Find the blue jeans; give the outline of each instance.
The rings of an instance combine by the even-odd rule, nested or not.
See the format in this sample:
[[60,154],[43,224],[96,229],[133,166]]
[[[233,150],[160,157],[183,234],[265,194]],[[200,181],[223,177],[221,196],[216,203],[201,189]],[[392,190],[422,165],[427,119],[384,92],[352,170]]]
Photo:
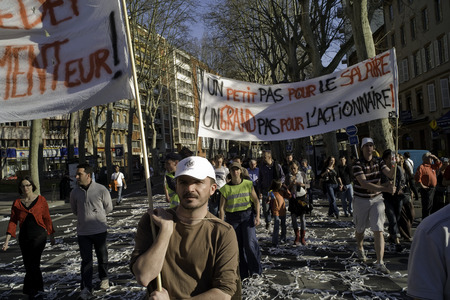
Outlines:
[[271,221],[271,215],[270,202],[268,202],[269,198],[268,196],[268,192],[266,192],[262,194],[262,204],[263,214],[266,224],[269,224]]
[[278,238],[279,236],[280,222],[281,220],[281,240],[286,240],[286,216],[274,216],[274,224],[272,240],[272,244],[277,245],[279,240]]
[[117,203],[121,203],[122,199],[122,194],[123,186],[118,186],[117,188],[118,196],[116,202]]
[[94,247],[96,253],[98,264],[98,269],[100,281],[108,278],[108,255],[106,241],[107,232],[97,234],[91,235],[78,235],[78,242],[82,261],[81,264],[81,290],[85,288],[85,287],[91,291],[93,287],[92,285],[93,273],[93,262],[92,247]]
[[226,221],[231,225],[232,225],[236,233],[239,249],[239,253],[240,261],[239,266],[241,279],[244,279],[255,274],[262,274],[261,258],[261,254],[257,238],[256,237],[256,233],[254,221],[254,214],[251,208],[245,211],[230,213],[226,213]]
[[292,227],[293,225],[294,231],[298,229],[299,229],[299,224],[298,226],[297,218],[300,217],[300,226],[301,230],[306,230],[306,217],[304,213],[303,213],[299,215],[294,214],[296,213],[291,213]]
[[338,187],[338,184],[326,184],[327,194],[328,199],[329,203],[329,207],[328,214],[329,216],[334,215],[337,217],[339,217],[339,212],[336,201],[335,191]]
[[345,214],[352,214],[353,208],[352,209],[353,195],[353,185],[351,184],[349,184],[344,186],[345,189],[342,191],[341,196],[342,209],[343,209]]

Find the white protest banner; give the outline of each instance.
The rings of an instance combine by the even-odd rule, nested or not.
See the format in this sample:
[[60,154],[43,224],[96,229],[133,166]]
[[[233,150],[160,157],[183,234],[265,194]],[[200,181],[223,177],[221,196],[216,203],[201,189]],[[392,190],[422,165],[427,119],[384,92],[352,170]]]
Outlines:
[[320,134],[372,120],[390,117],[397,109],[397,95],[398,91],[397,70],[395,51],[394,49],[335,73],[301,82],[270,85],[262,85],[223,78],[210,74],[205,74],[203,82],[198,136],[243,141],[271,141],[293,139]]
[[58,1],[24,0],[1,0],[0,5],[0,123],[6,122],[37,119],[69,113],[94,106],[119,100],[132,98],[131,77],[125,31],[122,20],[121,5],[119,0],[62,0]]

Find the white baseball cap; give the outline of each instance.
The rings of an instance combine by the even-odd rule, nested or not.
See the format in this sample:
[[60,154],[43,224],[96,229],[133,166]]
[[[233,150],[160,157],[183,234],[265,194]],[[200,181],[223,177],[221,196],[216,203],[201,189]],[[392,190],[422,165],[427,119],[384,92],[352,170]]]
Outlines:
[[364,137],[366,138],[363,138],[361,143],[361,147],[362,149],[364,145],[368,143],[370,143],[374,144],[374,143],[373,139],[369,137]]
[[200,180],[202,180],[208,177],[215,179],[215,172],[213,167],[211,163],[205,158],[197,156],[190,156],[178,162],[175,174],[175,178],[184,175],[190,176]]

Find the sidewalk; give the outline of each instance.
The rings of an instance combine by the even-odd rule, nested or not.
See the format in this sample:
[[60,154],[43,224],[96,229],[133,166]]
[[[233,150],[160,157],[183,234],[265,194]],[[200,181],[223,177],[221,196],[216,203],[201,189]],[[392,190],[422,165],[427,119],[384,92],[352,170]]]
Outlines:
[[[13,201],[19,197],[18,193],[0,193],[0,216],[10,215],[11,208]],[[55,191],[44,191],[40,194],[45,197],[48,203],[50,209],[51,208],[63,205],[69,201],[59,199],[59,189]],[[128,184],[127,189],[122,192],[123,197],[125,198],[130,195],[134,195],[134,194],[139,191],[146,190],[145,181],[136,181]],[[152,179],[155,185],[152,188],[152,194],[164,194],[162,184],[163,176],[157,176]],[[114,199],[115,193],[110,194]]]

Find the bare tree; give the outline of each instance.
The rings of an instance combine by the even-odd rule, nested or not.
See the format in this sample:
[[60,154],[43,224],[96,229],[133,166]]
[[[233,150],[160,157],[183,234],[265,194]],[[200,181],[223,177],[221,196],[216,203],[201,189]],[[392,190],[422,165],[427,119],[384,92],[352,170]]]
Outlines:
[[[355,46],[359,62],[369,58],[376,56],[375,46],[369,20],[370,11],[380,7],[379,1],[366,1],[368,0],[354,1],[346,0],[346,13],[349,17],[351,21],[353,33],[355,37]],[[374,139],[375,143],[379,149],[394,149],[393,131],[389,119],[379,119],[369,122],[369,131],[372,138]]]
[[188,24],[191,20],[192,8],[195,3],[191,0],[154,0],[150,1],[140,0],[127,0],[132,34],[133,46],[135,53],[137,72],[141,95],[143,118],[145,122],[145,131],[146,137],[151,137],[151,143],[147,143],[152,154],[155,171],[159,170],[157,147],[157,133],[155,123],[163,101],[171,101],[167,97],[167,92],[174,70],[169,67],[173,61],[173,50],[186,44],[188,33]]
[[32,120],[30,135],[30,175],[37,188],[36,193],[40,194],[41,192],[40,176],[42,169],[43,150],[42,127],[42,119]]
[[[338,33],[346,21],[338,16],[340,4],[339,0],[322,1],[296,0],[228,0],[223,4],[219,4],[221,9],[217,6],[210,14],[209,21],[215,30],[217,39],[225,39],[228,46],[228,55],[248,77],[241,79],[264,83],[295,82],[327,74],[335,71],[342,59],[352,46],[352,38],[346,40]],[[334,154],[338,153],[336,136],[333,132],[324,136],[327,147],[327,154]],[[328,56],[332,50],[335,54],[330,60]],[[261,63],[257,64],[253,63],[258,59]],[[261,80],[255,79],[255,73]]]

